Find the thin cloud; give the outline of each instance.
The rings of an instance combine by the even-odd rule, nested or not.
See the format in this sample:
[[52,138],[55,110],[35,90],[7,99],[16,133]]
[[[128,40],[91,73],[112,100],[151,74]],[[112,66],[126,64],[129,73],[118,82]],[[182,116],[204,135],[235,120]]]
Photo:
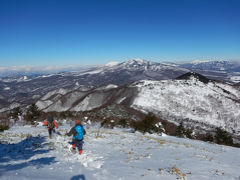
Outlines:
[[23,74],[21,75],[38,74],[43,74],[56,73],[64,71],[79,71],[84,70],[88,68],[92,67],[94,66],[74,66],[68,65],[70,66],[10,66],[0,67],[0,76],[5,76]]

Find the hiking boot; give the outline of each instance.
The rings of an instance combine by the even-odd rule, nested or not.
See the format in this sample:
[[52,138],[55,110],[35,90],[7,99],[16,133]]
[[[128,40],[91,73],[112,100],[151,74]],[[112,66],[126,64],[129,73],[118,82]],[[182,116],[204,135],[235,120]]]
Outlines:
[[72,146],[71,151],[72,153],[76,153],[76,148],[73,148]]
[[83,151],[84,150],[79,150],[79,154],[81,155]]

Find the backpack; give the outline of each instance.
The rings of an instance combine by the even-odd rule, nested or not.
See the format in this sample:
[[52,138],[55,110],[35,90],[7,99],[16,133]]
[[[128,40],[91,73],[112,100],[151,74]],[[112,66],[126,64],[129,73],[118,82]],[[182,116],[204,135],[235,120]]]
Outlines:
[[84,135],[84,131],[83,126],[79,125],[75,126],[76,135],[72,137],[74,138],[72,139],[81,140],[82,140]]
[[53,129],[55,127],[54,120],[48,120],[48,128]]

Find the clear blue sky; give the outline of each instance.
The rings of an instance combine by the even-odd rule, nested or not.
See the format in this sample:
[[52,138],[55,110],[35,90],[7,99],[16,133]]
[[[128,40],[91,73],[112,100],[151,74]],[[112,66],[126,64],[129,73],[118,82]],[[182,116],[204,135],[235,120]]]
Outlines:
[[106,63],[110,61],[122,61],[134,58],[141,58],[154,61],[171,61],[203,59],[240,59],[240,0],[107,0],[10,0],[0,0],[0,66],[27,65],[50,65],[99,64]]

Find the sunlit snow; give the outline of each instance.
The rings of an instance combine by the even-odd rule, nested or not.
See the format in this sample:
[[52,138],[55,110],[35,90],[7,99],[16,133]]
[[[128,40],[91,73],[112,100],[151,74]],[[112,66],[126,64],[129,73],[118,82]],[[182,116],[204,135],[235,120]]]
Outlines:
[[239,168],[239,161],[240,157],[238,148],[216,145],[202,142],[195,140],[183,139],[167,136],[162,137],[155,135],[135,133],[127,129],[103,129],[96,125],[84,124],[87,132],[85,137],[82,155],[73,154],[69,151],[71,138],[63,135],[72,127],[68,124],[64,123],[59,128],[53,138],[49,139],[46,127],[40,126],[34,127],[28,126],[12,127],[10,130],[0,133],[1,140],[0,149],[0,179],[3,180],[17,179],[22,180],[40,180],[44,179],[59,180],[111,180],[115,179],[120,180],[134,180],[138,179],[155,180],[163,179],[166,180],[185,179],[192,180],[199,179],[210,180],[214,179],[225,180],[233,179],[238,180],[240,175]]

